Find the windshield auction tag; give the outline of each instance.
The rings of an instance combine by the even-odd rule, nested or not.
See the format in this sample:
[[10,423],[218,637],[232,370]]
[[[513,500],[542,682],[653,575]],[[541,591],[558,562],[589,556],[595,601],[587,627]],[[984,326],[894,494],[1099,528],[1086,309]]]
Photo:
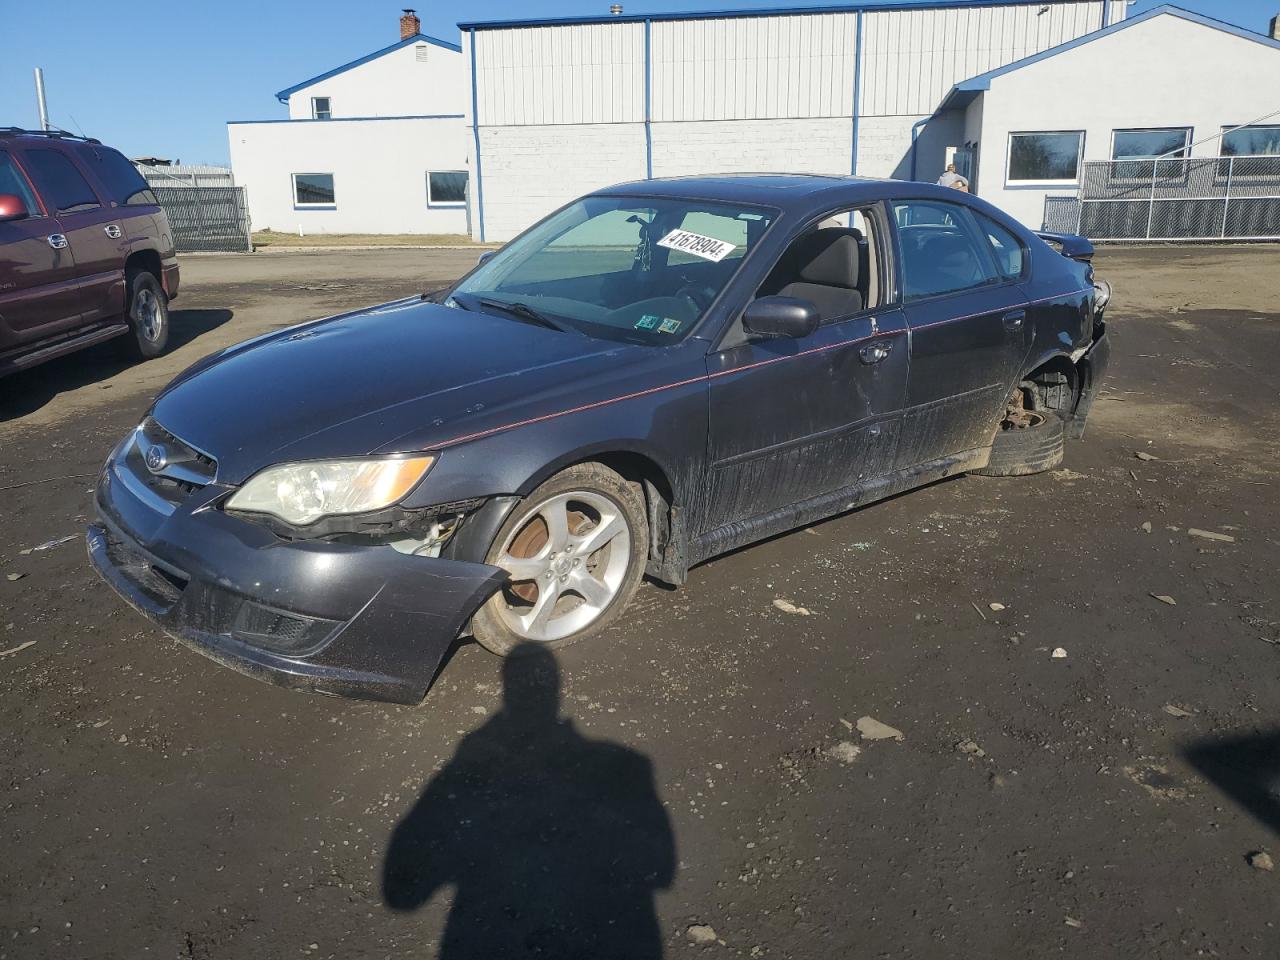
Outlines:
[[671,231],[658,241],[658,245],[693,255],[714,262],[719,262],[735,249],[737,245],[705,236],[676,229]]

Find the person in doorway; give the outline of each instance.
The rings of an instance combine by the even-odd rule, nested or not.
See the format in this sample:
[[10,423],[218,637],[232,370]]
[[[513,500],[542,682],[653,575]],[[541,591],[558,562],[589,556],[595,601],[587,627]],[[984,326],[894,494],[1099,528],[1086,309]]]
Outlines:
[[961,175],[957,173],[955,164],[949,164],[944,172],[937,181],[938,185],[955,189],[965,192],[969,192],[969,183],[967,179]]

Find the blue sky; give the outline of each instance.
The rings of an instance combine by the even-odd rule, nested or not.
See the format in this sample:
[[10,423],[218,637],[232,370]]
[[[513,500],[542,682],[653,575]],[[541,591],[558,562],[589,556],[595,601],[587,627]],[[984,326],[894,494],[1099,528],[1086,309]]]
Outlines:
[[[52,122],[61,127],[99,137],[133,156],[153,155],[193,162],[227,162],[226,120],[280,118],[286,111],[274,98],[274,92],[396,41],[400,6],[414,0],[385,3],[360,0],[229,0],[139,6],[129,0],[0,0],[0,21],[8,38],[24,38],[24,43],[9,43],[0,64],[0,125],[38,126],[31,70],[44,67]],[[471,0],[464,4],[421,3],[424,33],[457,41],[456,21],[606,13],[610,0]],[[1280,0],[1181,0],[1177,5],[1263,32],[1280,7]],[[781,0],[624,0],[627,13],[726,8],[804,6],[839,0],[790,3]],[[1134,13],[1160,5],[1158,0],[1138,0]]]

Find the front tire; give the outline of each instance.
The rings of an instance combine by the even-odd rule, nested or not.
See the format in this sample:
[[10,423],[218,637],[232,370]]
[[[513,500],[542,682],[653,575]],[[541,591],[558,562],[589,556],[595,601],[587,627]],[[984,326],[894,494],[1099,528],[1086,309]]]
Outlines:
[[637,487],[600,463],[586,463],[567,468],[538,487],[511,512],[486,556],[486,562],[506,570],[512,579],[480,608],[473,618],[472,635],[483,647],[501,656],[538,647],[557,649],[601,632],[617,618],[637,589],[644,572],[649,545],[644,499]]
[[130,330],[130,335],[122,344],[126,354],[133,359],[148,360],[159,356],[166,350],[170,328],[168,299],[160,283],[151,272],[141,269],[131,269],[126,275],[126,317]]

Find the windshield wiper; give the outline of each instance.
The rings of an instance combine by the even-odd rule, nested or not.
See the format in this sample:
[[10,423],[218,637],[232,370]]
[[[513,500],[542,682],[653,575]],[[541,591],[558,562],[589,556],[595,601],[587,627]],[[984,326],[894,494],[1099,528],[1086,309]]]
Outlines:
[[566,327],[526,304],[521,302],[512,302],[496,299],[476,297],[474,301],[482,306],[503,311],[523,320],[560,332],[566,332]]

